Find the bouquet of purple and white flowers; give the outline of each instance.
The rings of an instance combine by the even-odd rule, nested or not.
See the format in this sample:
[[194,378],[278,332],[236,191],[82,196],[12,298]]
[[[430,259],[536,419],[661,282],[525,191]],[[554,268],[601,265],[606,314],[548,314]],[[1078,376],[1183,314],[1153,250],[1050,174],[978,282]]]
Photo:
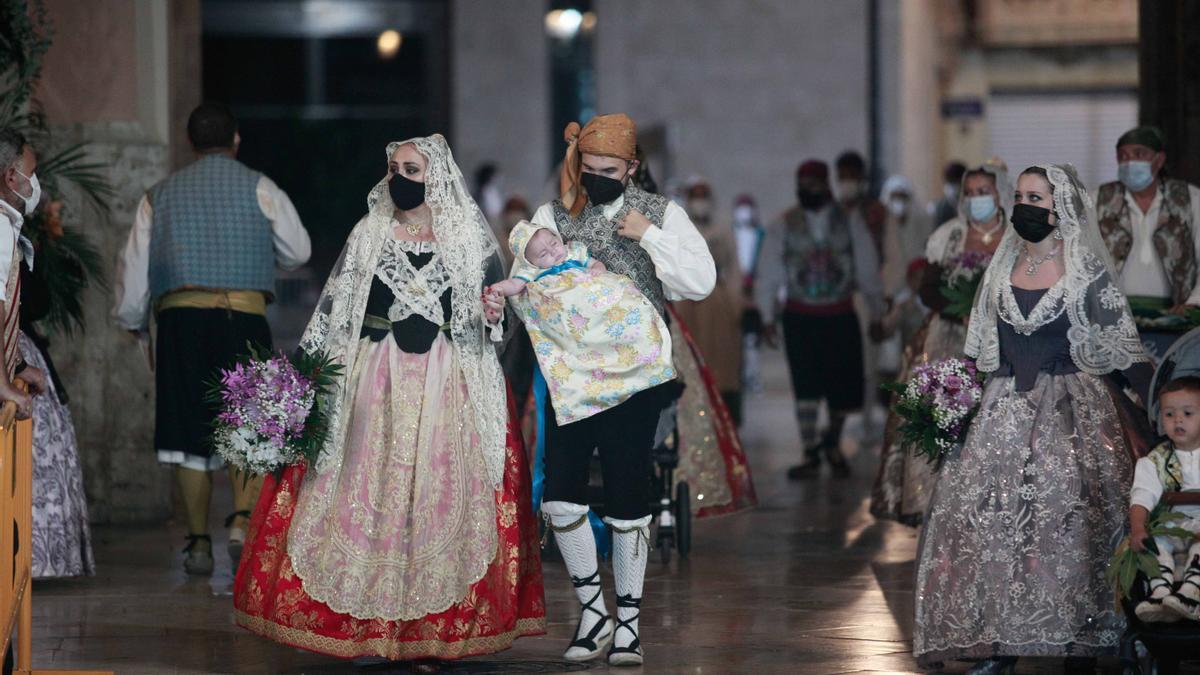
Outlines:
[[908,382],[884,385],[888,390],[898,394],[892,408],[903,420],[898,429],[902,446],[932,463],[940,463],[943,457],[963,440],[970,421],[978,410],[983,391],[983,376],[970,359],[950,358],[914,367]]
[[940,291],[949,303],[942,311],[943,314],[964,318],[969,317],[980,282],[992,256],[989,254],[977,251],[963,251],[946,266],[942,276]]
[[290,357],[280,353],[270,353],[251,346],[249,355],[229,368],[221,370],[210,389],[209,400],[219,411],[214,423],[213,442],[217,453],[240,470],[256,475],[279,471],[287,466],[304,461],[314,462],[328,434],[328,423],[322,396],[329,391],[342,368],[324,355],[311,356],[301,351]]

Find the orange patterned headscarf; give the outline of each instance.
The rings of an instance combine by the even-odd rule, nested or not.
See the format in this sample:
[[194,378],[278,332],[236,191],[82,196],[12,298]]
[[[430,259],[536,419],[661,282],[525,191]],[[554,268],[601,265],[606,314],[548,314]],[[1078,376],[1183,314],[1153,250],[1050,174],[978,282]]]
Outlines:
[[581,154],[585,153],[613,157],[632,162],[636,157],[636,125],[627,115],[620,113],[593,117],[582,129],[577,122],[570,122],[564,130],[564,139],[568,144],[560,176],[560,195],[563,203],[569,210],[572,217],[578,216],[588,201],[586,193],[580,182],[581,170]]

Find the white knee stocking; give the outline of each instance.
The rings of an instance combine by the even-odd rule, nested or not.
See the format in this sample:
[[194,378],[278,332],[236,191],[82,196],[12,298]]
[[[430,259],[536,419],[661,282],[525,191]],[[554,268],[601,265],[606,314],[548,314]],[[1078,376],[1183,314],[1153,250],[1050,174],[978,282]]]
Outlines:
[[593,533],[588,524],[588,506],[564,502],[547,502],[542,505],[542,512],[548,519],[582,608],[581,616],[574,641],[563,656],[570,660],[583,660],[597,655],[612,637],[611,623],[604,602],[598,569],[596,546]]
[[[638,625],[646,566],[649,555],[649,516],[634,520],[605,519],[613,531],[613,564],[617,597],[617,628],[614,640],[614,650],[632,650],[636,652],[637,664],[641,661]],[[617,663],[617,655],[610,656],[610,662]],[[631,659],[633,654],[627,654]]]

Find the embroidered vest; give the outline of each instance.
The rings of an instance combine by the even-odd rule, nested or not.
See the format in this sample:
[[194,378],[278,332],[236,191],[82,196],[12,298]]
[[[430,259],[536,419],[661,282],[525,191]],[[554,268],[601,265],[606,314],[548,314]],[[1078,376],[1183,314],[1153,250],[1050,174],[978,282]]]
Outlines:
[[609,271],[629,276],[661,315],[665,310],[665,293],[661,282],[657,277],[652,259],[638,242],[617,234],[619,223],[632,208],[638,210],[655,226],[662,228],[668,201],[666,197],[649,193],[631,185],[625,191],[623,204],[612,220],[605,218],[600,208],[596,208],[589,202],[577,218],[572,219],[560,200],[553,201],[555,223],[564,240],[584,242],[593,257],[603,263]]
[[1163,486],[1164,491],[1179,491],[1182,487],[1182,470],[1180,461],[1170,442],[1164,442],[1154,448],[1147,456],[1153,463],[1156,468],[1160,482]]
[[257,199],[257,188],[261,175],[233,159],[220,155],[209,155],[170,176],[148,191],[154,219],[151,232],[149,277],[152,302],[172,291],[184,288],[261,291],[270,297],[274,289],[274,245],[270,222],[262,212]]
[[797,206],[784,214],[784,260],[788,278],[787,296],[789,301],[817,307],[840,304],[851,300],[855,284],[853,242],[848,225],[842,212],[836,208],[832,211],[828,237],[820,243],[812,236],[802,209]]
[[[1190,222],[1190,198],[1187,182],[1168,179],[1158,183],[1162,196],[1158,221],[1152,236],[1155,249],[1162,263],[1171,291],[1171,299],[1174,304],[1184,303],[1190,295],[1197,279],[1197,267],[1192,230],[1194,224]],[[1103,237],[1120,275],[1134,242],[1125,186],[1118,181],[1105,184],[1098,190],[1097,205],[1097,219]]]

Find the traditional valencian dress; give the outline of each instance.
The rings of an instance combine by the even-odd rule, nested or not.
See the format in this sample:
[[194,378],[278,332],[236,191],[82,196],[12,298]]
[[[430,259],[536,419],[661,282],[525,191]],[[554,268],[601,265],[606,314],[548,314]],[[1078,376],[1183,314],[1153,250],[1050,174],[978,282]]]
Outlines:
[[918,553],[915,595],[914,652],[923,662],[986,657],[1093,655],[1114,653],[1125,624],[1105,577],[1107,562],[1124,532],[1133,462],[1122,411],[1129,401],[1110,378],[1123,372],[1136,387],[1149,369],[1125,298],[1114,283],[1096,226],[1087,221],[1087,196],[1070,166],[1044,166],[1053,189],[1065,274],[1049,289],[1027,290],[1014,287],[1009,279],[1024,249],[1014,230],[1007,233],[985,275],[968,327],[966,354],[976,358],[980,372],[990,373],[980,406],[962,447],[946,457],[931,500]]
[[[925,258],[928,262],[921,288],[921,300],[932,310],[905,349],[897,382],[906,382],[913,367],[949,358],[962,357],[966,334],[966,324],[958,317],[938,313],[948,305],[940,290],[943,275],[954,275],[959,271],[971,227],[968,215],[961,206],[959,216],[943,224],[934,231],[927,242]],[[919,525],[924,516],[937,475],[934,464],[907,451],[900,443],[898,429],[902,419],[893,411],[889,411],[881,454],[880,467],[872,493],[870,509],[874,517],[899,521],[914,526]],[[1012,189],[1008,182],[1007,173],[1000,165],[988,163],[971,170],[964,177],[982,170],[994,176],[1001,220],[993,247],[999,242],[1011,211]],[[966,196],[960,198],[960,205],[965,204]]]
[[674,379],[671,336],[662,317],[628,276],[586,268],[591,261],[586,245],[575,241],[567,245],[567,260],[554,267],[541,270],[527,261],[524,248],[537,230],[554,228],[522,222],[515,227],[510,239],[516,262],[511,276],[527,282],[524,292],[514,297],[513,304],[525,324],[547,386],[560,425],[565,425],[614,407],[635,394]]
[[392,659],[455,658],[504,650],[519,636],[544,633],[544,599],[526,463],[493,344],[487,340],[479,295],[486,282],[498,280],[503,272],[496,245],[441,136],[410,140],[428,160],[425,197],[434,215],[434,242],[397,241],[386,180],[371,192],[369,215],[354,229],[300,346],[311,352],[326,351],[347,370],[330,401],[331,431],[322,457],[315,467],[294,466],[265,483],[235,583],[236,621],[247,629],[280,642],[339,657],[377,655]]

